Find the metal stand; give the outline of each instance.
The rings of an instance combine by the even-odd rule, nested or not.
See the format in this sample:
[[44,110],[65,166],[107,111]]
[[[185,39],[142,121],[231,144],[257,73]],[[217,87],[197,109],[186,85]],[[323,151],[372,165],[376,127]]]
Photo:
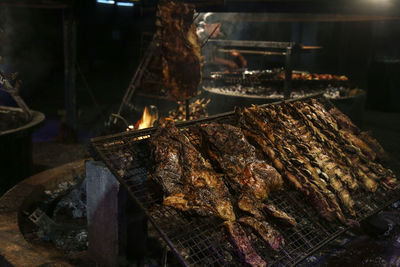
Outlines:
[[290,46],[286,48],[285,59],[285,71],[284,90],[284,98],[285,100],[290,98],[291,93],[292,89],[292,46],[291,48]]
[[189,121],[190,119],[190,113],[189,104],[189,100],[185,100],[185,107],[186,115],[185,113],[186,117],[186,121]]
[[112,114],[110,118],[110,123],[116,124],[125,106],[129,105],[130,102],[136,90],[142,81],[142,79],[146,69],[151,61],[154,57],[156,53],[156,35],[155,34],[143,57],[126,91],[119,108],[117,114]]
[[[238,40],[220,40],[214,39],[207,42],[211,44],[220,47],[240,47],[241,49],[223,49],[225,48],[218,49],[218,51],[227,53],[234,52],[238,52],[246,54],[254,54],[267,56],[272,55],[276,55],[285,56],[285,66],[284,95],[284,99],[289,99],[291,94],[292,88],[292,54],[296,51],[317,49],[321,49],[321,46],[305,46],[292,42],[282,42],[260,41]],[[242,49],[247,47],[249,49]],[[266,51],[271,50],[273,51]]]

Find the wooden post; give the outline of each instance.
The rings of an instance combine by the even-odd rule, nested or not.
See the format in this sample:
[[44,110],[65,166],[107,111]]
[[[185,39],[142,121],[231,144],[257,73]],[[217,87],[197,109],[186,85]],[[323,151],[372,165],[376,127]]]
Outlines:
[[63,23],[64,45],[64,85],[65,99],[66,119],[65,124],[68,138],[73,141],[77,141],[77,115],[76,92],[76,73],[75,69],[76,61],[76,22],[73,8],[63,9]]

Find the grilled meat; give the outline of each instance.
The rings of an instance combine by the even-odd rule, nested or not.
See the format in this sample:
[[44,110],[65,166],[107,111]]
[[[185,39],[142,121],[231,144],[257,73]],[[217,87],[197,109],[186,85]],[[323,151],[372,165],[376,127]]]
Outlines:
[[[203,137],[203,142],[210,157],[226,174],[226,183],[239,195],[238,204],[239,208],[249,213],[258,218],[262,218],[262,202],[268,195],[270,191],[274,190],[281,189],[283,182],[281,176],[274,168],[263,161],[257,159],[255,148],[246,140],[244,135],[240,128],[225,124],[211,123],[206,125],[202,125],[200,129]],[[278,212],[271,214],[273,215],[279,214]],[[295,221],[292,217],[290,221]],[[281,214],[285,213],[281,210]],[[287,218],[291,217],[287,214]]]
[[384,163],[389,161],[389,157],[382,147],[374,137],[368,132],[362,132],[357,136],[360,138],[373,150],[376,155],[376,159],[380,161],[380,162],[384,162]]
[[162,123],[158,130],[153,136],[150,141],[153,151],[155,162],[155,169],[152,176],[155,181],[162,186],[165,194],[164,204],[185,211],[194,211],[201,215],[214,215],[226,220],[235,220],[235,216],[233,210],[229,197],[229,193],[225,185],[218,174],[213,170],[209,162],[204,159],[188,140],[174,125],[172,121],[167,121]]
[[349,167],[353,175],[352,176],[359,180],[366,190],[373,192],[377,190],[378,184],[371,177],[376,176],[365,166],[361,166],[357,167],[357,164],[362,165],[359,157],[353,153],[348,153],[348,151],[356,151],[357,148],[347,143],[343,138],[338,129],[338,125],[334,123],[334,118],[330,117],[322,118],[328,114],[325,110],[316,110],[312,106],[297,101],[294,105],[297,113],[301,115],[307,121],[307,125],[319,141],[325,148],[326,151],[330,151],[336,155],[339,159]]
[[265,220],[266,218],[262,210],[263,204],[263,203],[259,201],[254,199],[254,197],[245,194],[241,194],[237,204],[238,204],[239,209],[240,209],[248,213],[261,220]]
[[[315,168],[319,175],[333,190],[339,198],[343,208],[350,214],[353,216],[355,215],[354,207],[354,202],[345,186],[342,182],[358,186],[345,167],[336,162],[329,151],[325,150],[321,144],[307,128],[307,126],[303,118],[297,114],[294,108],[291,104],[283,104],[285,105],[271,107],[269,108],[274,109],[279,118],[275,123],[279,123],[287,129],[288,139],[292,140],[294,144],[309,161],[311,165]],[[352,185],[352,189],[357,188]]]
[[284,177],[298,189],[303,192],[319,213],[325,218],[330,221],[335,217],[347,224],[352,223],[345,218],[339,205],[335,195],[327,188],[326,183],[318,175],[316,171],[298,150],[285,139],[285,129],[279,125],[271,123],[269,117],[277,115],[272,111],[269,113],[264,109],[256,107],[242,109],[244,111],[238,111],[239,120],[243,128],[247,128],[246,135],[260,146],[260,147],[271,160],[276,168],[280,170]]
[[157,33],[161,42],[160,46],[161,52],[161,58],[163,79],[163,83],[167,90],[169,97],[174,100],[185,100],[195,95],[201,79],[201,47],[196,32],[196,27],[193,22],[194,14],[194,6],[180,1],[170,0],[160,0],[158,7],[158,26],[160,27]]
[[279,251],[280,246],[284,246],[284,239],[281,234],[272,228],[268,223],[264,221],[260,221],[253,217],[243,217],[239,219],[239,222],[244,225],[251,227],[272,249],[276,251]]
[[[312,101],[311,104],[306,106],[307,111],[311,111],[319,119],[318,123],[324,125],[329,131],[325,131],[324,134],[326,133],[330,136],[331,140],[335,140],[336,146],[340,145],[339,149],[349,158],[349,160],[353,165],[358,166],[357,171],[360,175],[361,180],[363,180],[365,187],[371,191],[375,190],[380,182],[387,188],[392,189],[397,186],[397,179],[391,170],[384,168],[381,164],[371,160],[371,156],[368,157],[368,151],[372,151],[365,148],[369,146],[365,142],[358,140],[359,138],[351,133],[349,129],[356,131],[354,127],[346,128],[340,128],[345,124],[337,122],[346,118],[343,114],[342,119],[336,120],[336,117],[339,112],[338,110],[334,110],[335,117],[324,108],[321,104],[316,101]],[[373,178],[374,182],[368,180]],[[370,178],[366,180],[365,176]]]
[[264,138],[261,134],[246,130],[244,132],[247,138],[248,138],[259,145],[261,150],[272,160],[273,164],[282,174],[284,178],[298,190],[304,193],[307,198],[321,215],[323,217],[329,221],[333,221],[334,217],[333,209],[330,208],[325,198],[317,189],[313,184],[309,183],[307,179],[299,172],[296,169],[288,160],[283,157],[286,155],[282,155],[279,150],[274,149],[272,144],[269,139]]
[[252,194],[257,200],[264,200],[268,195],[271,190],[281,189],[283,181],[280,175],[274,168],[263,161],[257,159],[254,147],[248,143],[240,129],[231,125],[225,124],[211,123],[206,125],[202,125],[200,130],[203,134],[208,155],[212,158],[213,162],[217,163],[227,176],[227,183],[237,192],[247,193]]
[[[348,129],[350,132],[355,133],[359,131],[358,127],[352,123],[350,119],[344,114],[335,107],[332,107],[328,112],[336,119],[331,121],[334,125],[336,123],[334,122],[335,120],[337,125],[341,128]],[[321,106],[321,105],[314,101],[313,100],[314,105],[316,105]]]
[[264,204],[262,207],[265,212],[278,219],[293,226],[297,226],[297,222],[296,221],[292,216],[281,210],[277,209],[274,205],[270,204]]
[[258,267],[263,267],[267,265],[267,264],[257,253],[252,246],[250,242],[245,233],[241,227],[237,222],[227,221],[224,224],[226,228],[229,233],[230,238],[233,245],[235,247],[239,257],[243,262],[251,266]]
[[259,201],[257,201],[247,195],[242,195],[238,202],[238,207],[242,210],[247,212],[252,215],[259,220],[265,220],[266,218],[265,214],[269,215],[287,224],[292,226],[296,226],[297,224],[296,220],[292,216],[285,212],[279,209],[272,204],[265,204]]

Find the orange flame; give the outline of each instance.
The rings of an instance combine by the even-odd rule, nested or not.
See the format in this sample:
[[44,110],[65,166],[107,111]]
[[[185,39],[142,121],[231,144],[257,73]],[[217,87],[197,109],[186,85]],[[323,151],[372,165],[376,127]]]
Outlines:
[[149,108],[146,106],[144,109],[143,114],[140,120],[136,123],[135,128],[136,129],[141,129],[148,128],[153,126],[159,115],[150,113]]

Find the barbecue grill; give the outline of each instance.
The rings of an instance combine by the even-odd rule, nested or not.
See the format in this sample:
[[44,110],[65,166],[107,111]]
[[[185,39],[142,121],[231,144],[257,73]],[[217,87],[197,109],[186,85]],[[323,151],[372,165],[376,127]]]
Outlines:
[[[240,264],[230,243],[224,231],[222,221],[215,218],[191,216],[178,212],[174,209],[162,206],[162,195],[149,179],[151,166],[148,138],[155,132],[154,128],[96,138],[91,141],[97,158],[103,160],[121,184],[129,193],[132,198],[143,210],[162,237],[184,266],[239,266]],[[320,219],[316,211],[304,202],[304,198],[299,192],[287,189],[272,193],[266,201],[273,204],[278,208],[293,215],[299,225],[293,229],[277,224],[276,229],[285,237],[286,245],[278,252],[273,251],[264,244],[253,239],[253,246],[259,255],[263,257],[270,266],[284,266],[297,264],[314,252],[350,228],[338,223],[329,223]],[[381,187],[373,194],[362,192],[353,195],[358,222],[376,213],[400,198],[399,189],[389,190]],[[230,112],[198,120],[175,124],[196,147],[200,144],[191,131],[191,126],[209,122],[234,123],[234,112]],[[331,103],[319,95],[312,96],[318,98],[328,107]],[[306,102],[313,97],[301,99]],[[271,105],[281,103],[277,102],[265,105]],[[252,235],[248,232],[248,237],[252,239]]]

